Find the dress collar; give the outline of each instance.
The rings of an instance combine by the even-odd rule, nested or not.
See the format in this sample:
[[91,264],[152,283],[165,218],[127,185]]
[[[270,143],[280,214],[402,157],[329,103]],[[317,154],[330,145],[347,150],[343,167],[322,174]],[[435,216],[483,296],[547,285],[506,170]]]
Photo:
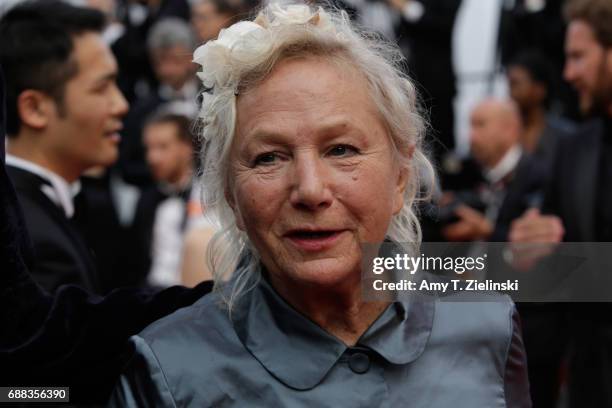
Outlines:
[[[259,283],[240,300],[233,310],[231,315],[234,328],[240,340],[248,351],[261,363],[270,374],[289,387],[300,390],[309,390],[319,384],[348,348],[344,343],[324,330],[284,301],[263,277]],[[396,302],[390,305],[363,335],[356,345],[370,348],[391,364],[407,364],[415,360],[422,354],[428,341],[433,322],[434,306],[433,301],[417,300],[408,302]]]

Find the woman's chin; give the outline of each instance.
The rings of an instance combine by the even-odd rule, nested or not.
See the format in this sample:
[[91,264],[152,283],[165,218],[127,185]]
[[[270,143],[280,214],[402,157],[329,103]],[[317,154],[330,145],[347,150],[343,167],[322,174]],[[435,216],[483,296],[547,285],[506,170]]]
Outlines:
[[306,288],[309,287],[316,287],[321,290],[327,290],[334,291],[346,289],[359,285],[360,279],[360,266],[359,259],[351,260],[347,258],[328,258],[301,262],[286,269],[284,279],[288,278],[298,286]]

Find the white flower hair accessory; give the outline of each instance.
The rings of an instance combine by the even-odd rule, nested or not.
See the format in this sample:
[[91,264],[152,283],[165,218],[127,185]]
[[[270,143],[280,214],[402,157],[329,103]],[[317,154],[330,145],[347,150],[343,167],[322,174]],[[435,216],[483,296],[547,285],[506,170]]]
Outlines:
[[[267,53],[272,49],[273,41],[272,31],[281,28],[293,25],[304,25],[308,24],[322,30],[333,30],[333,26],[327,13],[321,8],[314,12],[307,5],[296,5],[282,6],[274,4],[269,7],[269,15],[259,14],[255,21],[241,21],[221,30],[216,40],[209,41],[195,50],[193,62],[201,65],[202,69],[197,74],[208,92],[215,94],[224,89],[231,89],[237,94],[237,82],[241,69],[250,62]],[[204,100],[208,99],[204,95]]]
[[197,74],[206,88],[225,87],[231,85],[233,66],[235,62],[248,59],[249,54],[258,54],[265,53],[271,46],[270,33],[259,24],[249,21],[241,21],[225,29],[221,30],[217,40],[209,41],[195,50],[193,62],[202,66],[202,70]]

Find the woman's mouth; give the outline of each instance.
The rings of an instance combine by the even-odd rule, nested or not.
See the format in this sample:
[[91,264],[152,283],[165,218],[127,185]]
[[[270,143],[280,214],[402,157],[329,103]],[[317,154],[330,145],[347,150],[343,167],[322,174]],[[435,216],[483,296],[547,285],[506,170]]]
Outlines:
[[342,234],[343,230],[292,230],[284,236],[297,247],[302,250],[312,252],[325,250],[331,248]]

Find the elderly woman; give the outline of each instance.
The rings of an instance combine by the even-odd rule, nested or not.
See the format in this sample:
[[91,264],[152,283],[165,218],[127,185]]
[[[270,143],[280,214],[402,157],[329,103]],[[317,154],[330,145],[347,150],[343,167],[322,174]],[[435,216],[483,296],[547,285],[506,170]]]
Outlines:
[[159,321],[131,339],[134,353],[112,397],[112,406],[302,406],[529,407],[524,356],[513,304],[508,300],[486,303],[425,301],[411,302],[364,302],[361,297],[362,243],[420,241],[419,224],[412,207],[421,188],[420,177],[432,169],[420,147],[424,124],[415,107],[415,89],[395,64],[399,61],[397,50],[353,29],[346,15],[302,6],[271,5],[253,21],[237,23],[195,52],[195,61],[203,66],[199,75],[206,89],[202,102],[203,172],[206,207],[219,218],[223,232],[212,242],[208,253],[218,289],[193,305]]

